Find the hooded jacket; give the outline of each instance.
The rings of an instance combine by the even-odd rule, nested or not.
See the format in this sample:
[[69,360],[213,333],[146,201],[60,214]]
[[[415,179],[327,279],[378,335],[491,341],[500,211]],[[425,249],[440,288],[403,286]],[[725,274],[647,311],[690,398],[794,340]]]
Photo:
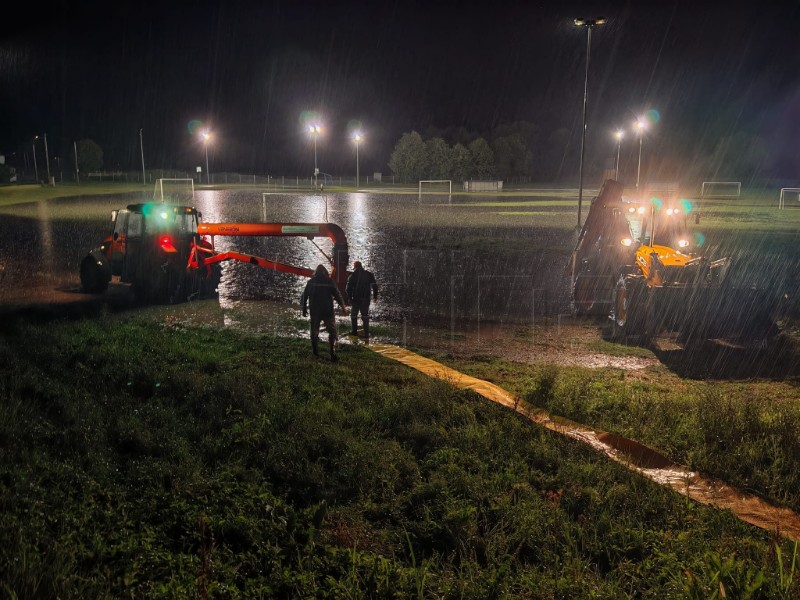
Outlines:
[[322,265],[318,265],[313,275],[307,283],[301,297],[301,305],[304,312],[309,304],[312,315],[319,315],[325,317],[334,315],[334,299],[338,302],[340,306],[345,306],[345,302],[340,291],[330,277],[326,268]]

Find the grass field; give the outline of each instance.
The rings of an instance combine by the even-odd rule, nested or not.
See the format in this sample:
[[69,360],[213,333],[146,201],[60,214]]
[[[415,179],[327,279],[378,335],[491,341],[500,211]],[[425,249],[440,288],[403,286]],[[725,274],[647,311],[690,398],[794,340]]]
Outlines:
[[[0,588],[6,597],[86,597],[575,598],[713,598],[798,598],[797,544],[742,523],[733,514],[702,507],[629,471],[576,442],[566,440],[474,395],[430,379],[354,345],[344,347],[339,365],[313,359],[307,341],[102,313],[85,319],[14,310],[0,319],[0,503],[4,517],[0,522]],[[434,355],[440,362],[503,386],[531,406],[643,442],[674,460],[795,510],[800,510],[800,406],[797,335],[786,335],[771,354],[719,353],[677,360],[663,352],[593,340],[590,350],[609,355],[658,358],[660,363],[639,371],[514,362],[493,356]],[[763,240],[787,253],[796,245],[800,211],[777,211],[767,194],[701,204],[701,227],[719,239],[749,231],[748,243],[764,252]],[[456,206],[466,227],[487,221],[470,207],[492,210],[491,225],[515,221],[558,232],[573,231],[574,204],[565,200],[501,200]],[[0,188],[0,205],[48,199],[68,188]],[[69,196],[140,191],[142,187],[92,184],[69,189]],[[488,227],[486,237],[451,242],[490,250],[499,233]],[[507,239],[520,253],[531,250],[529,238]]]
[[[128,317],[67,321],[20,316],[3,319],[0,495],[2,505],[0,570],[7,597],[198,597],[707,598],[725,588],[728,597],[793,598],[799,590],[792,558],[797,546],[739,522],[732,514],[701,507],[634,474],[577,443],[558,437],[475,395],[432,380],[359,347],[344,347],[339,365],[312,358],[307,341],[169,325]],[[556,404],[596,398],[582,415],[597,421],[620,411],[645,422],[648,383],[630,384],[613,373],[561,369],[520,371],[519,364],[477,363],[462,366],[507,381],[531,401]],[[737,427],[716,423],[683,441],[684,450],[700,457],[742,443]],[[692,406],[703,392],[690,387],[672,391],[661,388],[659,403]],[[770,473],[774,484],[797,490],[790,463]],[[777,402],[769,414],[785,421],[787,437],[798,417]],[[613,404],[613,397],[628,385],[630,389]]]

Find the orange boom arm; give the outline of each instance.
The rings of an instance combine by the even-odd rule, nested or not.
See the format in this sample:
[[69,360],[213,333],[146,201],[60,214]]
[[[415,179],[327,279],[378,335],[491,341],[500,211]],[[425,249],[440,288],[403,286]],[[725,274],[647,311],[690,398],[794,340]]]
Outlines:
[[[332,223],[198,223],[197,230],[198,235],[220,236],[253,236],[302,237],[310,240],[316,237],[326,237],[334,241],[331,276],[344,296],[348,274],[349,254],[346,237],[341,227]],[[223,253],[210,252],[199,249],[204,254],[211,254],[201,261],[205,264],[227,260],[236,260],[266,268],[308,277],[313,274],[313,269],[289,265],[232,251]]]

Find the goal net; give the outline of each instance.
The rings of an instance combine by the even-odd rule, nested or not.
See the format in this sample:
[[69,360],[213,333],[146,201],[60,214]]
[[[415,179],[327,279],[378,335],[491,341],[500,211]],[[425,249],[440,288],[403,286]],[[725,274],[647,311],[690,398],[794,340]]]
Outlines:
[[452,195],[452,180],[419,180],[419,195],[420,197],[424,194],[445,194]]
[[194,201],[194,180],[190,178],[161,178],[156,180],[154,185],[153,202],[168,203],[182,205],[193,205]]
[[781,188],[779,200],[779,209],[790,207],[795,208],[800,207],[800,188]]
[[727,182],[707,181],[702,183],[701,192],[701,198],[739,198],[741,191],[741,182]]

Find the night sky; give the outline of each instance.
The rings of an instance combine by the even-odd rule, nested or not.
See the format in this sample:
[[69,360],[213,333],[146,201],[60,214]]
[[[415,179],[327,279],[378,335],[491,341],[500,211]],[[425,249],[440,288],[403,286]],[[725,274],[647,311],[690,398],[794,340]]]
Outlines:
[[[598,165],[617,153],[612,131],[629,125],[648,108],[658,111],[659,119],[645,139],[650,156],[662,157],[669,175],[736,135],[747,149],[758,143],[769,149],[770,159],[761,172],[764,177],[800,178],[800,5],[799,1],[734,3],[684,2],[422,2],[387,0],[368,2],[238,2],[234,1],[164,2],[122,0],[108,3],[36,2],[15,5],[21,14],[0,24],[0,152],[20,160],[36,134],[47,133],[51,156],[66,155],[74,139],[93,138],[105,151],[106,168],[140,169],[139,132],[141,128],[146,166],[189,169],[204,162],[203,147],[189,124],[198,121],[213,130],[212,170],[277,175],[311,174],[314,148],[301,122],[305,111],[318,111],[326,131],[318,140],[319,169],[337,176],[354,174],[354,144],[348,140],[348,127],[358,120],[367,139],[360,146],[361,173],[388,172],[389,153],[402,133],[414,129],[425,135],[462,126],[461,139],[480,134],[488,138],[502,126],[523,119],[539,126],[538,151],[546,153],[559,130],[568,140],[561,177],[577,180],[576,151],[579,147],[587,30],[574,27],[573,18],[605,16],[609,23],[593,31],[587,139],[587,159]],[[623,145],[623,162],[628,164],[638,148],[632,141]]]

